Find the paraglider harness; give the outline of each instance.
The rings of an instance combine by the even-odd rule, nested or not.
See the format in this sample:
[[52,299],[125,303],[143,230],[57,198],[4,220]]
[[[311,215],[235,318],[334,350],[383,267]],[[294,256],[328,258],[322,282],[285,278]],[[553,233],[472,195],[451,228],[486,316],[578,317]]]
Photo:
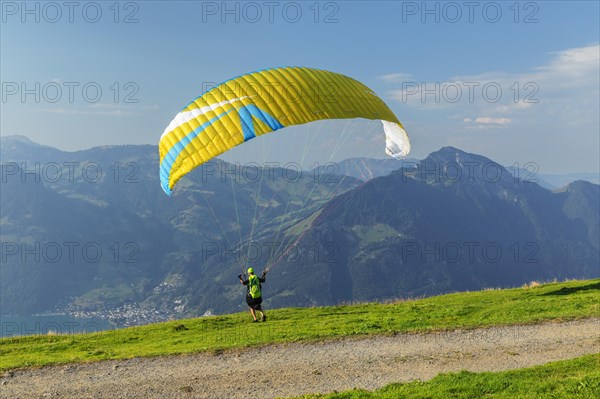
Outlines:
[[249,295],[254,299],[260,298],[262,297],[261,288],[261,283],[258,276],[254,275],[250,275],[248,279],[248,295]]
[[[263,272],[261,277],[254,275],[249,275],[247,280],[243,279],[243,284],[247,287],[246,301],[248,306],[256,310],[261,310],[262,296],[261,283],[265,283],[265,278],[266,272]],[[241,279],[246,276],[240,275],[237,277]]]

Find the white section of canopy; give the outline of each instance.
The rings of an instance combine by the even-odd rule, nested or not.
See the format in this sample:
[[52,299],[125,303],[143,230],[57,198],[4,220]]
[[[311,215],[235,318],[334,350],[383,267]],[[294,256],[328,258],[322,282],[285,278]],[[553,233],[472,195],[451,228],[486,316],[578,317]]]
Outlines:
[[396,123],[383,120],[382,121],[386,138],[386,146],[385,150],[386,154],[397,159],[403,158],[407,156],[411,148],[408,136],[404,129]]
[[245,97],[236,98],[228,100],[206,106],[189,111],[183,112],[178,113],[175,117],[170,123],[161,136],[161,139],[168,133],[177,127],[181,125],[190,121],[198,116],[214,110],[225,105],[240,101],[247,98],[251,98],[253,96],[243,96]]

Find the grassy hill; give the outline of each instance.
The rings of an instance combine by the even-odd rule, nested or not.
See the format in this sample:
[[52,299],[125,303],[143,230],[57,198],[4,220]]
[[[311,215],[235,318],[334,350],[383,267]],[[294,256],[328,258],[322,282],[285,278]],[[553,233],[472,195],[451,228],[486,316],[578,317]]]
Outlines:
[[328,307],[280,309],[268,312],[269,319],[266,323],[252,324],[247,313],[182,320],[89,334],[31,336],[0,339],[1,370],[73,362],[87,362],[110,359],[122,359],[145,356],[157,356],[208,351],[217,352],[239,348],[289,342],[322,340],[358,336],[404,333],[416,333],[506,325],[539,323],[545,321],[562,321],[596,317],[600,317],[600,279],[538,285],[534,284],[513,289],[458,293],[423,299],[384,304],[375,303]]
[[325,395],[305,395],[296,399],[420,399],[424,398],[435,399],[462,399],[481,398],[510,399],[567,398],[596,399],[600,388],[600,353],[569,360],[554,362],[540,366],[510,371],[475,373],[464,371],[457,373],[441,374],[429,381],[417,381],[401,384],[391,384],[374,392],[370,392],[363,390],[356,390]]

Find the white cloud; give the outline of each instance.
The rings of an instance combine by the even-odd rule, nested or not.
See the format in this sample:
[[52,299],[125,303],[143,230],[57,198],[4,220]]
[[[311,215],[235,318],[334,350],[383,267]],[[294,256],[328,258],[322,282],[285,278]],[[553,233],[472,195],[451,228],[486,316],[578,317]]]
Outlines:
[[475,122],[484,124],[488,124],[505,125],[509,123],[510,123],[510,119],[506,118],[499,118],[483,117],[479,117],[475,119]]
[[569,49],[558,52],[554,52],[555,58],[547,65],[536,68],[538,72],[536,76],[540,79],[559,78],[560,83],[573,87],[573,85],[584,85],[591,82],[589,81],[590,75],[598,78],[599,73],[600,45],[594,45],[592,46]]
[[[518,120],[539,121],[537,122],[552,120],[555,126],[565,125],[571,127],[579,126],[588,129],[595,124],[597,133],[600,90],[600,44],[549,53],[551,57],[545,64],[520,73],[494,72],[484,72],[476,75],[458,76],[438,82],[403,81],[401,87],[391,91],[391,97],[411,107],[427,110],[453,109],[453,115],[446,117],[450,120],[473,123],[472,127],[505,126],[509,123],[518,125]],[[484,118],[477,122],[477,118]]]
[[160,108],[156,105],[150,106],[128,105],[114,103],[93,103],[84,108],[72,107],[41,108],[39,111],[49,113],[71,115],[96,115],[119,116],[128,116],[141,115],[141,111],[153,111]]
[[39,110],[44,112],[60,114],[81,115],[98,115],[121,116],[127,116],[134,115],[133,112],[120,109],[109,109],[91,110],[87,109],[67,108],[44,108]]
[[401,82],[413,80],[412,75],[404,73],[390,73],[392,74],[388,74],[380,76],[379,79],[382,80],[387,83],[403,83]]
[[511,119],[507,118],[483,117],[477,117],[474,119],[467,117],[463,119],[463,122],[467,128],[472,129],[486,129],[503,127],[507,125],[511,122]]
[[113,109],[129,110],[133,109],[138,110],[156,110],[160,108],[157,105],[147,106],[142,106],[135,104],[129,106],[117,103],[96,103],[89,105],[95,109]]
[[[412,124],[405,124],[415,143],[420,139],[422,146],[454,145],[475,152],[483,153],[506,163],[532,161],[540,164],[544,171],[595,170],[600,160],[600,136],[598,132],[600,121],[600,45],[593,45],[548,53],[547,59],[536,66],[518,72],[494,71],[483,71],[478,74],[451,77],[441,76],[439,82],[422,82],[416,77],[412,80],[399,83],[389,83],[391,97],[403,104],[403,113],[417,120]],[[499,99],[494,98],[498,87],[502,91]],[[458,99],[454,90],[459,87],[462,91]],[[414,148],[418,152],[419,145],[415,144]],[[488,89],[488,94],[483,91],[484,87]]]

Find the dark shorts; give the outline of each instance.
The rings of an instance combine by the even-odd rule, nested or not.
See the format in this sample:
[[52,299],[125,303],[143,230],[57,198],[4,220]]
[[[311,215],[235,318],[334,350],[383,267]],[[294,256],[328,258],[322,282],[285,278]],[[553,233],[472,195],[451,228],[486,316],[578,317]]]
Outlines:
[[246,296],[246,301],[249,307],[255,310],[261,310],[262,297],[257,298],[253,298],[249,295]]

